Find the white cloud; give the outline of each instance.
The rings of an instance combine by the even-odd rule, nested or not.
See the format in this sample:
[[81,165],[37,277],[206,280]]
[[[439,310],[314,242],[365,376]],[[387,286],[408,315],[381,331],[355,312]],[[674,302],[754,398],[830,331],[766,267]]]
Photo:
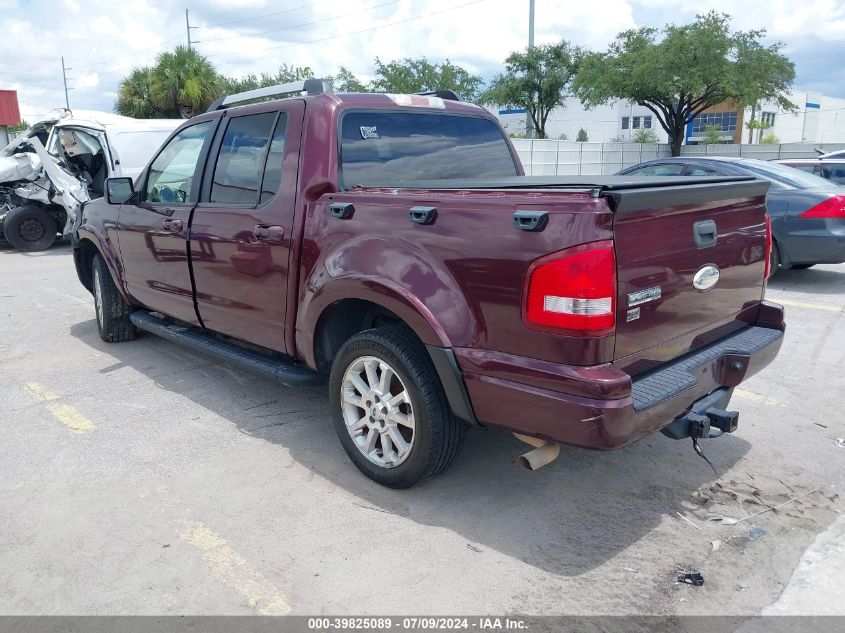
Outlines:
[[[223,73],[235,75],[275,71],[281,63],[309,66],[319,74],[332,74],[342,65],[365,77],[371,74],[373,57],[388,61],[402,57],[426,56],[435,61],[447,58],[489,78],[511,51],[527,45],[528,2],[523,0],[317,0],[307,5],[298,0],[214,0],[193,5],[190,14],[195,44]],[[60,56],[70,68],[71,107],[111,110],[118,81],[135,66],[154,63],[156,54],[185,41],[184,1],[170,0],[97,0],[31,1],[24,5],[14,0],[0,0],[0,20],[4,31],[0,43],[0,87],[18,88],[23,110],[29,114],[64,105]],[[788,50],[806,51],[813,39],[834,43],[845,40],[845,4],[840,0],[712,0],[703,4],[678,3],[674,0],[545,0],[536,3],[536,43],[549,43],[564,38],[587,48],[604,49],[618,31],[635,26],[661,26],[667,22],[687,22],[699,11],[712,8],[734,14],[736,28],[767,28],[771,37],[785,41]],[[823,74],[824,65],[798,67],[798,77]]]

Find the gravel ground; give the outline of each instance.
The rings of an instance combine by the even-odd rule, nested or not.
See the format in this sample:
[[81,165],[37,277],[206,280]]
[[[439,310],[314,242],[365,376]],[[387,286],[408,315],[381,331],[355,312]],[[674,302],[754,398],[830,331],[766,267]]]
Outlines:
[[[598,453],[563,447],[558,461],[533,474],[512,463],[524,446],[503,431],[472,429],[456,466],[429,484],[406,491],[391,491],[366,480],[348,461],[330,427],[325,389],[288,390],[225,367],[152,336],[113,346],[98,339],[91,297],[76,280],[67,244],[34,255],[0,249],[0,385],[4,407],[0,440],[0,614],[712,614],[753,614],[777,603],[808,547],[835,522],[844,505],[837,492],[845,485],[845,449],[835,443],[845,435],[842,411],[845,358],[845,265],[779,272],[770,283],[769,298],[787,305],[789,327],[777,362],[739,388],[732,404],[742,413],[737,434],[702,443],[719,476],[694,454],[689,441],[672,441],[659,434],[618,452]],[[706,584],[696,587],[675,582],[679,568],[702,572]],[[742,520],[732,525],[709,519],[719,516]],[[776,504],[777,509],[746,518]]]

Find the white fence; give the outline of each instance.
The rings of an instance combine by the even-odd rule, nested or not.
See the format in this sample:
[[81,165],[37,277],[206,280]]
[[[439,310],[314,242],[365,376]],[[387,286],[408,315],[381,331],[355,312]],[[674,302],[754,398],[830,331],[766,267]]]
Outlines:
[[[603,143],[580,142],[545,139],[512,139],[527,175],[608,175],[642,162],[671,156],[670,146],[665,144]],[[682,145],[681,154],[687,156],[738,156],[768,160],[795,158],[812,158],[817,156],[816,147],[826,152],[845,149],[845,144],[826,144],[822,145],[800,144],[767,144],[737,145],[716,144],[712,145]]]

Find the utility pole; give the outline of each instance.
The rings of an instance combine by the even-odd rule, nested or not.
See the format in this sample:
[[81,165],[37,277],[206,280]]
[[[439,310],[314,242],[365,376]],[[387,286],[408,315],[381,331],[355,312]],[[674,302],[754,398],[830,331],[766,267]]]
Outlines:
[[61,59],[63,78],[64,89],[66,102],[66,107],[69,111],[69,104],[68,91],[72,89],[72,88],[69,89],[67,85],[67,80],[68,78],[66,72],[72,69],[65,66],[64,58],[62,55]]
[[189,11],[186,7],[185,12],[186,24],[187,42],[188,50],[191,50],[192,43],[191,40],[191,29],[189,19]]
[[[535,0],[529,0],[529,20],[528,43],[529,54],[534,45],[534,34],[535,12]],[[532,123],[530,112],[526,111],[526,138],[534,138],[534,132],[533,121]]]

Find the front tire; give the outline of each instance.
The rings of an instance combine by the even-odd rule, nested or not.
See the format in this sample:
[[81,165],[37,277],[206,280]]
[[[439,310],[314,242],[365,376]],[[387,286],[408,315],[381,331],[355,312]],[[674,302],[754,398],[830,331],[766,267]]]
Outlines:
[[422,482],[445,470],[454,460],[462,443],[467,426],[453,416],[435,368],[424,346],[411,332],[398,328],[369,329],[352,337],[341,347],[332,365],[330,380],[330,398],[335,429],[347,454],[359,470],[374,481],[392,488],[406,488]]
[[55,242],[57,235],[57,226],[55,220],[46,209],[38,205],[29,204],[11,209],[7,214],[3,223],[3,230],[5,238],[14,248],[26,252],[33,252],[46,250]]
[[96,317],[99,335],[104,342],[119,342],[133,340],[137,334],[137,330],[130,320],[131,308],[122,298],[101,255],[95,254],[92,264],[92,289],[94,297]]

